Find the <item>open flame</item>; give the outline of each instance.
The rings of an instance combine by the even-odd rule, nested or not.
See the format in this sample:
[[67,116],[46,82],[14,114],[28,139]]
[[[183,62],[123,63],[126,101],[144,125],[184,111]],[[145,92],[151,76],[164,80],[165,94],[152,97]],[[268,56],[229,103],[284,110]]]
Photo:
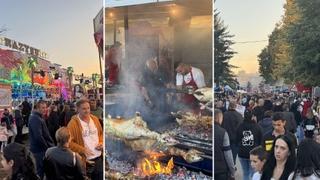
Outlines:
[[174,167],[173,157],[169,160],[166,166],[158,161],[158,158],[161,157],[165,156],[165,154],[160,152],[160,153],[152,151],[145,151],[145,153],[147,156],[147,157],[142,159],[138,165],[138,169],[140,170],[142,176],[153,176],[157,174],[172,174],[172,170]]
[[143,162],[141,164],[142,171],[144,175],[148,176],[152,176],[158,174],[171,174],[174,166],[173,159],[173,157],[168,161],[167,166],[165,166],[161,165],[158,161],[154,160],[150,160],[146,158],[144,158]]

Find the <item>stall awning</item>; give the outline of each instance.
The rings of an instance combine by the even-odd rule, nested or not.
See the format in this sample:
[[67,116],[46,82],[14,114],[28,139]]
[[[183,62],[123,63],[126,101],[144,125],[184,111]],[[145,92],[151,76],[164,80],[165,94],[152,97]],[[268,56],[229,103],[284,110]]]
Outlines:
[[298,92],[310,93],[312,91],[312,87],[307,87],[302,84],[303,83],[296,83],[295,85]]

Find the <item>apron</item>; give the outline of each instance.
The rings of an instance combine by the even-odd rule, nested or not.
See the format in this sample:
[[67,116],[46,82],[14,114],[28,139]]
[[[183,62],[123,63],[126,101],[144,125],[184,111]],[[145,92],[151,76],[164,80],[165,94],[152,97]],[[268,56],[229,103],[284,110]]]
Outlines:
[[[194,96],[193,94],[184,94],[182,98],[182,102],[187,105],[191,107],[194,110],[200,109],[198,107],[198,101]],[[190,71],[191,77],[191,81],[188,83],[185,82],[184,77],[183,80],[183,85],[181,86],[185,87],[188,86],[192,86],[194,91],[195,90],[198,89],[198,88],[195,81],[194,80],[193,76],[192,71]]]

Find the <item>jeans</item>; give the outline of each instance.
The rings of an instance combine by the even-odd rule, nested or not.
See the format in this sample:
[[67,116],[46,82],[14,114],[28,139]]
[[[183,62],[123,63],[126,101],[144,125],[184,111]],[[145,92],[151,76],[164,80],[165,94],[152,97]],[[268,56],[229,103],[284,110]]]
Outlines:
[[214,180],[228,180],[229,178],[229,177],[228,173],[220,173],[218,174],[214,174]]
[[17,126],[17,134],[15,140],[15,142],[20,143],[22,143],[22,134],[23,126]]
[[297,128],[296,136],[298,139],[298,143],[300,143],[304,138],[304,131],[302,125],[298,125]]
[[235,165],[236,163],[236,159],[239,147],[236,143],[231,143],[230,146],[232,152],[234,163]]
[[90,160],[95,162],[92,164],[88,164],[87,162],[87,167],[86,165],[87,171],[87,176],[91,178],[91,180],[102,180],[103,178],[103,160],[102,156],[99,157],[92,160]]
[[42,180],[44,176],[43,160],[44,161],[45,152],[40,152],[38,153],[32,153],[34,156],[36,163],[36,171],[38,175],[39,175]]
[[239,157],[239,160],[242,168],[243,176],[243,180],[250,180],[252,177],[254,173],[254,171],[251,166],[250,164],[250,160],[248,159]]

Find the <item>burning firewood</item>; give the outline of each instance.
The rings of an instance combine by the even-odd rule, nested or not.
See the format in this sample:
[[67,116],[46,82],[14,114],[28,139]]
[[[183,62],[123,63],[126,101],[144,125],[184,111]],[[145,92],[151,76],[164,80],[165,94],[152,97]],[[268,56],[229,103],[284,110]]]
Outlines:
[[[173,146],[179,142],[166,133],[162,134],[149,130],[145,121],[143,121],[139,113],[134,118],[126,120],[122,119],[113,119],[109,116],[105,122],[106,136],[116,138],[121,140],[135,151],[144,151],[148,150],[157,151],[162,151],[166,152],[170,151],[170,155],[174,155],[181,156],[188,162],[196,162],[202,160],[201,153],[193,150],[187,151],[177,150]],[[175,150],[169,150],[173,148]]]

